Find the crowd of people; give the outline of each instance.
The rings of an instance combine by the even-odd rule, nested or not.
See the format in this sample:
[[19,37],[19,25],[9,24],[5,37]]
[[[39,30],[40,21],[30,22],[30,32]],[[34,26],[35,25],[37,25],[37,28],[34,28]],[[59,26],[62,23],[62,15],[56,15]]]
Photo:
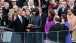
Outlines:
[[[55,36],[53,36],[53,32],[52,34],[51,32],[49,36],[49,32],[52,31],[57,31],[55,32],[63,30],[68,30],[68,32],[61,32],[61,36],[64,36],[65,35],[64,39],[65,39],[64,41],[60,41],[60,43],[72,43],[71,39],[75,41],[76,39],[76,32],[75,34],[76,30],[76,20],[75,22],[76,18],[76,1],[74,0],[0,0],[0,25],[3,30],[5,27],[12,29],[13,29],[14,32],[21,32],[18,34],[21,34],[23,42],[24,40],[24,34],[21,33],[24,32],[35,32],[27,35],[29,35],[27,40],[26,43],[42,43],[41,34],[39,33],[38,35],[38,32],[44,32],[47,34],[45,35],[46,37],[45,39],[47,40],[46,43],[49,43],[50,39],[51,41],[55,41],[50,43],[55,43],[56,41],[57,40],[51,37],[57,37],[57,36],[54,32]],[[64,38],[62,37],[61,37],[59,38]],[[25,36],[26,38],[26,35]],[[32,40],[33,39],[35,40]]]

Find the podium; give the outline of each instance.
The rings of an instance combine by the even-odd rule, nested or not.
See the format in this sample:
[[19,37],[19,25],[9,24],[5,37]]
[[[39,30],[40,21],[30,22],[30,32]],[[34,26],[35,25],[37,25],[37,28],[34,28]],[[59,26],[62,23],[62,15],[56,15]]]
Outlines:
[[[0,30],[0,43],[22,43],[21,39],[21,35],[15,32],[8,31],[2,30]],[[1,28],[0,27],[0,29],[1,29]],[[7,28],[7,30],[8,30],[8,29]],[[10,30],[11,30],[11,29],[10,28]]]

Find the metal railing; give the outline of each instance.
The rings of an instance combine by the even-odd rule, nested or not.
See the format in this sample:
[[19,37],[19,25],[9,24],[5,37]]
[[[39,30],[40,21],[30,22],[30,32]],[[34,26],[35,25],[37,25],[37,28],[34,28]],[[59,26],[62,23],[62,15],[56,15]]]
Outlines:
[[[0,42],[7,43],[47,43],[46,37],[47,37],[51,40],[47,40],[49,41],[49,43],[55,42],[58,43],[62,42],[61,41],[60,42],[61,38],[60,36],[61,34],[63,38],[63,32],[62,35],[61,33],[59,33],[63,31],[58,31],[49,32],[50,34],[50,38],[49,35],[48,35],[44,32],[12,32],[8,31],[0,30]],[[65,41],[64,39],[63,41]]]

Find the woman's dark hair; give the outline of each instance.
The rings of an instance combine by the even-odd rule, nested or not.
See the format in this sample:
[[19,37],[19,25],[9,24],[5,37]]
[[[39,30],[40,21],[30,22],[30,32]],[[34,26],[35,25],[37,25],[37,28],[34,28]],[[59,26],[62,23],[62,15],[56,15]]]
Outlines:
[[74,13],[74,9],[67,8],[69,9],[66,11],[71,10],[72,13]]
[[53,9],[49,9],[51,10],[48,10],[48,14],[49,12],[54,19],[55,13]]
[[69,20],[67,20],[67,15],[65,14],[60,15],[63,17],[65,22]]
[[39,15],[39,11],[38,8],[34,8],[33,7],[32,12],[36,12],[35,16],[36,15]]

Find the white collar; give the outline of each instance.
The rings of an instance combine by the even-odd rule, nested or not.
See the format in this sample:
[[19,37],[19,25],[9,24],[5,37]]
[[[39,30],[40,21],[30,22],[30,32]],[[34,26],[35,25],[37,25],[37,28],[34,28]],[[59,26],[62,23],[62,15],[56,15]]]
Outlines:
[[38,14],[41,16],[42,14],[43,13]]
[[74,7],[74,5],[70,6],[73,7]]
[[0,13],[1,16],[3,14],[1,13]]
[[72,9],[73,9],[74,5],[73,5],[69,7],[71,8]]
[[18,15],[19,18],[22,16]]
[[61,23],[59,22],[55,22],[55,24],[57,23]]
[[30,8],[31,7],[35,8],[34,4],[33,6],[31,6],[29,5],[29,10]]
[[34,5],[32,6],[29,5],[30,12],[32,10],[30,9],[31,7],[34,8],[36,7]]

